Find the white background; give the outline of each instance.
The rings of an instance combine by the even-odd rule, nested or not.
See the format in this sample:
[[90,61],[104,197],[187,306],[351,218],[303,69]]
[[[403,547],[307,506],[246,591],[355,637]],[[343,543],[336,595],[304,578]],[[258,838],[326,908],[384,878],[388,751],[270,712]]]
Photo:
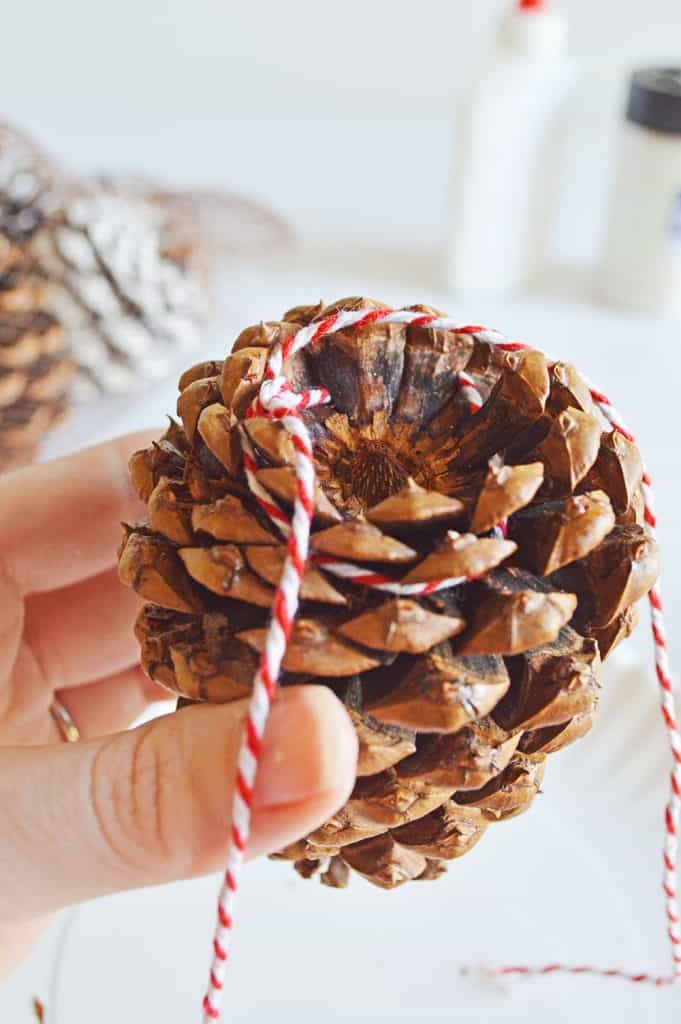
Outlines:
[[[622,404],[640,437],[658,487],[673,654],[681,655],[675,627],[681,613],[680,459],[674,420],[681,372],[680,325],[605,309],[597,304],[597,259],[627,66],[681,59],[681,11],[676,0],[563,0],[582,74],[569,137],[554,255],[558,267],[529,295],[472,305],[440,288],[439,251],[445,231],[449,167],[456,136],[454,105],[482,57],[487,32],[503,4],[494,0],[248,3],[123,0],[109,4],[83,2],[12,5],[3,41],[1,114],[19,120],[74,170],[117,168],[151,173],[176,181],[217,184],[266,200],[288,217],[302,240],[298,251],[273,262],[231,268],[221,280],[222,319],[204,345],[205,355],[220,355],[241,326],[300,302],[364,291],[396,304],[429,300],[468,321],[486,322],[577,362]],[[592,737],[555,760],[534,813],[493,833],[435,886],[384,894],[359,881],[345,895],[293,880],[284,865],[261,863],[247,872],[227,1020],[275,1024],[463,1021],[467,1023],[617,1020],[622,1024],[677,1021],[681,996],[597,983],[547,982],[518,988],[505,998],[457,982],[456,966],[469,960],[582,958],[634,967],[665,967],[659,888],[660,807],[663,794],[664,745],[649,671],[612,672],[599,723]],[[196,1021],[196,1000],[203,981],[215,886],[212,881],[115,898],[89,907],[76,921],[66,956],[59,1016],[48,1024],[103,1024]],[[135,425],[157,424],[174,403],[174,381],[167,381],[137,401],[109,402],[82,412],[49,443],[54,454]],[[1,1024],[28,1024],[27,994],[45,990],[49,949],[42,950],[0,995]],[[642,631],[631,648],[643,665],[650,648]]]
[[[346,0],[341,4],[313,0],[232,2],[224,0],[120,0],[114,4],[68,0],[51,4],[14,3],[8,16],[0,80],[3,111],[31,126],[56,154],[80,169],[105,166],[142,169],[176,180],[222,184],[265,198],[288,215],[305,237],[346,239],[358,245],[369,239],[429,248],[439,244],[443,235],[455,103],[484,57],[486,41],[506,0]],[[561,257],[584,262],[595,257],[602,229],[604,200],[626,70],[634,64],[681,59],[681,11],[676,0],[564,0],[556,4],[571,18],[573,51],[583,69],[569,166],[566,170]]]
[[[18,45],[6,47],[2,69],[4,98],[57,110],[125,110],[129,109],[243,111],[335,110],[356,113],[442,111],[473,70],[494,20],[506,5],[505,0],[349,0],[339,4],[314,0],[232,2],[225,0],[163,1],[118,0],[116,4],[97,4],[82,0],[63,0],[58,4],[15,4],[6,33]],[[678,54],[679,11],[675,0],[556,0],[554,5],[570,17],[575,50],[590,78],[608,79],[633,62],[669,60]]]

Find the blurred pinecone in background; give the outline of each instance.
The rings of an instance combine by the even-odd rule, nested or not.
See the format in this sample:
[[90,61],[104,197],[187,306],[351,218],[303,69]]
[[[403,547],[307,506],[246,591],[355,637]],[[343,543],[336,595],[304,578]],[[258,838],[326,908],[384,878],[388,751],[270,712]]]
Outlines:
[[[346,705],[361,743],[356,784],[350,800],[330,821],[282,853],[306,877],[324,867],[322,882],[343,887],[351,868],[385,889],[413,879],[434,879],[481,838],[489,824],[526,811],[539,789],[547,756],[587,733],[598,702],[600,660],[634,627],[636,603],[657,575],[657,549],[642,520],[641,460],[634,444],[604,426],[584,381],[570,364],[550,361],[538,351],[504,354],[476,335],[415,326],[376,324],[335,332],[295,355],[283,369],[297,388],[323,386],[330,391],[331,403],[302,413],[313,440],[318,486],[309,564],[302,585],[300,609],[283,662],[283,685],[310,682],[329,686]],[[250,493],[243,470],[240,439],[244,430],[258,454],[260,484],[290,511],[295,491],[292,444],[279,423],[245,414],[263,379],[269,349],[305,324],[341,308],[377,308],[371,299],[348,299],[329,306],[302,307],[241,333],[227,359],[195,366],[180,378],[179,418],[160,441],[131,459],[132,482],[148,507],[147,521],[127,528],[120,559],[120,577],[149,601],[136,623],[143,664],[150,676],[188,699],[227,702],[250,694],[286,546]],[[408,585],[470,579],[427,595],[395,597],[328,572],[330,558]],[[456,379],[463,369],[473,378],[485,402],[475,415]]]
[[68,178],[15,128],[0,123],[0,317],[0,469],[31,460],[45,431],[59,419],[71,401],[92,398],[101,392],[124,395],[168,374],[181,353],[196,346],[212,311],[210,282],[219,259],[270,248],[290,239],[286,223],[261,205],[220,191],[172,189],[135,177]]
[[187,188],[172,187],[140,176],[106,174],[97,179],[101,185],[160,207],[172,224],[175,246],[191,246],[200,259],[201,250],[208,251],[226,258],[234,258],[279,248],[292,242],[294,235],[289,224],[273,210],[258,202],[226,190],[197,187]]
[[57,319],[49,312],[49,289],[34,256],[33,243],[49,217],[60,180],[58,171],[25,137],[8,126],[0,124],[0,472],[17,467],[32,460],[46,431],[62,418],[68,403],[68,392],[74,369],[62,329]]
[[206,254],[191,225],[170,209],[100,183],[90,183],[65,189],[57,209],[34,239],[33,251],[49,286],[49,305],[63,326],[79,369],[77,397],[99,392],[126,393],[167,374],[179,352],[196,346],[210,311]]

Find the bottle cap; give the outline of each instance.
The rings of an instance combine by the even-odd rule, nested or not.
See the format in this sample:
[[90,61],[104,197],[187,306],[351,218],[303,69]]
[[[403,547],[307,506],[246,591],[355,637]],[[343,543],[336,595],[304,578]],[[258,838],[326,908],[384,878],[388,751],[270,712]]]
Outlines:
[[672,134],[681,134],[681,68],[651,68],[638,70],[632,75],[626,116],[629,121],[662,132]]
[[524,57],[543,60],[560,58],[565,53],[567,46],[567,22],[559,13],[545,9],[545,4],[535,3],[527,3],[510,9],[500,23],[499,41],[504,47]]

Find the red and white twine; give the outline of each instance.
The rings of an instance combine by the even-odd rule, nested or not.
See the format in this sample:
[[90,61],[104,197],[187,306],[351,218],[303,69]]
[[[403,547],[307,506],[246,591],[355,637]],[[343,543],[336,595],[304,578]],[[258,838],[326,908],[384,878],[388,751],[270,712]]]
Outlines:
[[[271,351],[261,389],[248,414],[279,420],[290,436],[295,451],[294,472],[297,486],[291,519],[257,479],[257,457],[245,431],[241,435],[245,473],[253,495],[287,540],[287,553],[253,687],[238,762],[227,865],[220,893],[209,984],[203,1003],[203,1023],[219,1020],[233,924],[234,905],[245,851],[249,837],[254,786],[264,731],[299,603],[302,579],[307,561],[315,494],[315,472],[311,438],[300,413],[330,400],[326,389],[311,389],[297,394],[283,373],[284,362],[296,352],[341,329],[360,329],[373,323],[405,324],[470,334],[505,351],[522,351],[530,346],[508,340],[501,334],[476,325],[459,325],[451,318],[406,310],[376,309],[368,310],[341,310],[301,328]],[[659,684],[662,713],[672,755],[669,799],[666,805],[663,884],[668,935],[673,963],[669,975],[553,963],[538,967],[508,966],[497,970],[500,975],[545,975],[560,973],[614,977],[660,987],[673,984],[681,975],[681,937],[677,885],[678,837],[681,815],[681,733],[677,720],[667,652],[662,602],[657,584],[649,593],[656,670]],[[356,583],[399,594],[425,594],[464,582],[460,579],[408,585],[338,559],[312,554],[312,559],[326,570]],[[630,440],[634,438],[606,395],[591,387],[591,395],[607,421]],[[483,402],[472,377],[459,372],[458,383],[473,413],[479,410]],[[655,535],[656,522],[651,481],[646,472],[643,484],[645,519],[651,533]]]

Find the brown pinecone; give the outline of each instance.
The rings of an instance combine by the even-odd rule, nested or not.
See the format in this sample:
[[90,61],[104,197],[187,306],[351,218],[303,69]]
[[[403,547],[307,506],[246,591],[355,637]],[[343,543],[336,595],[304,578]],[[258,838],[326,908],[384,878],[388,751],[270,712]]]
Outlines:
[[[311,562],[304,576],[301,607],[284,660],[283,685],[312,682],[330,686],[347,707],[361,741],[356,786],[346,806],[314,833],[280,853],[307,877],[324,865],[323,883],[343,887],[350,868],[386,889],[412,879],[433,879],[478,841],[489,824],[524,812],[540,788],[546,756],[587,733],[598,701],[600,660],[632,629],[635,602],[648,590],[657,574],[657,548],[642,522],[640,454],[621,434],[606,430],[583,380],[570,364],[549,361],[539,351],[503,354],[475,335],[418,327],[379,324],[332,334],[295,356],[284,370],[297,386],[322,385],[331,391],[331,404],[303,414],[314,440],[318,488],[311,549],[411,583],[466,576],[476,580],[422,597],[399,598],[340,579]],[[148,507],[148,520],[127,530],[120,557],[120,577],[148,600],[136,625],[147,673],[187,699],[227,702],[249,694],[285,552],[280,539],[249,493],[241,465],[240,430],[245,430],[259,454],[261,484],[289,508],[293,497],[292,447],[279,423],[243,417],[263,377],[268,348],[303,324],[339,308],[371,308],[381,304],[350,298],[332,305],[291,309],[282,320],[245,329],[227,360],[195,366],[180,379],[179,418],[159,442],[131,459],[132,481]],[[457,372],[466,369],[486,400],[474,416],[457,386]],[[494,527],[507,520],[507,538]]]
[[73,370],[59,323],[47,312],[48,290],[35,263],[32,252],[33,240],[44,224],[53,205],[58,175],[46,157],[40,153],[19,133],[7,125],[0,125],[0,472],[31,461],[45,432],[62,417],[67,405],[67,396]]

